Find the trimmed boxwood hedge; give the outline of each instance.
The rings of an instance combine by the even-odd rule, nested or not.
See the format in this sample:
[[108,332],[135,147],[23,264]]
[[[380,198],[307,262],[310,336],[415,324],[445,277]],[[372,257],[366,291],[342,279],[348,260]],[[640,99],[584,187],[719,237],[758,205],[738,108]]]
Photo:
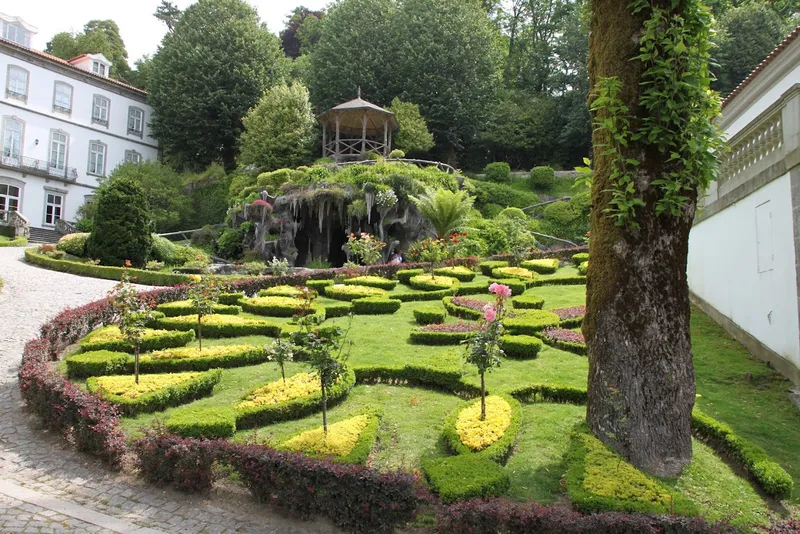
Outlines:
[[397,280],[392,280],[377,276],[368,275],[364,276],[360,276],[344,280],[343,283],[346,285],[354,285],[372,287],[389,291],[393,290],[397,286],[398,282]]
[[97,376],[119,374],[125,371],[126,365],[130,357],[129,353],[104,350],[99,350],[75,354],[65,359],[68,378],[87,378],[91,376]]
[[370,417],[366,427],[363,428],[356,443],[349,453],[346,456],[336,459],[344,463],[355,464],[365,464],[375,445],[377,438],[381,414],[373,409],[365,413]]
[[416,323],[420,325],[439,324],[444,323],[446,316],[446,311],[439,307],[425,306],[413,310]]
[[306,280],[305,285],[311,289],[315,290],[319,292],[323,292],[324,288],[334,284],[334,280],[330,279],[325,279],[321,280]]
[[455,291],[460,283],[456,278],[444,276],[418,275],[413,277],[409,280],[409,284],[412,288],[423,291],[431,291],[448,290]]
[[506,317],[503,322],[508,332],[515,335],[533,335],[537,334],[546,328],[558,326],[560,322],[558,315],[549,311],[532,309],[516,311],[514,317]]
[[[444,297],[442,300],[444,307],[449,314],[455,317],[472,320],[479,320],[483,318],[483,312],[462,306],[460,306],[452,302],[452,297]],[[487,302],[486,305],[490,305],[492,303]]]
[[571,276],[567,277],[541,278],[534,280],[532,287],[556,285],[585,285],[587,280],[585,276]]
[[237,305],[239,300],[245,297],[244,292],[237,292],[233,293],[223,293],[219,295],[218,300],[219,304],[230,305]]
[[260,296],[247,299],[241,299],[239,303],[244,311],[259,315],[274,317],[292,317],[303,310],[303,301],[294,297],[280,296]]
[[229,407],[208,407],[204,408],[186,408],[174,411],[167,419],[165,425],[170,432],[188,438],[204,438],[211,439],[232,437],[236,430],[236,419],[234,411]]
[[410,385],[422,386],[445,390],[464,397],[475,397],[480,395],[480,388],[472,384],[464,382],[462,378],[462,369],[439,363],[434,359],[431,363],[421,364],[408,364],[400,366],[374,365],[353,367],[358,383],[371,382],[401,382]]
[[412,277],[424,274],[424,269],[404,269],[396,272],[396,277],[402,284],[407,285],[409,284],[409,281]]
[[563,403],[581,405],[587,404],[587,389],[558,384],[549,384],[537,383],[517,388],[509,392],[511,396],[524,402],[542,402]]
[[458,296],[466,296],[471,295],[484,294],[488,293],[489,281],[478,281],[476,282],[468,282],[462,283],[456,288],[455,295]]
[[521,295],[527,290],[528,286],[524,281],[517,279],[513,279],[505,278],[503,279],[496,279],[490,280],[490,284],[492,283],[496,283],[508,286],[511,290],[513,296]]
[[[160,304],[154,309],[169,317],[195,314],[196,310],[191,301],[185,300]],[[242,312],[242,307],[236,305],[218,304],[213,304],[213,314],[233,315],[237,315]]]
[[[234,408],[236,416],[236,429],[252,428],[277,422],[301,418],[321,410],[321,391],[315,391],[313,394],[279,403],[270,405],[265,405],[241,409]],[[348,369],[341,380],[327,391],[328,408],[343,400],[355,384],[355,374],[352,369]],[[241,397],[243,401],[253,392],[266,384],[261,384]]]
[[279,285],[260,290],[257,294],[258,297],[280,296],[283,297],[297,297],[302,294],[303,291],[294,286],[284,285]]
[[483,450],[475,452],[462,443],[457,431],[456,426],[459,414],[468,407],[476,403],[481,403],[479,399],[461,405],[446,417],[443,426],[442,436],[449,449],[456,454],[480,457],[488,459],[503,465],[510,455],[515,443],[521,424],[521,410],[520,403],[513,397],[506,395],[500,395],[511,407],[510,423],[503,435],[496,441]]
[[519,267],[500,267],[493,270],[491,274],[492,278],[507,279],[515,279],[523,281],[526,285],[531,284],[538,279],[538,274],[532,271]]
[[0,241],[0,248],[5,247],[22,247],[28,245],[28,239],[23,236],[17,237],[7,241]]
[[340,302],[338,303],[326,303],[323,305],[325,312],[325,318],[331,318],[342,317],[347,315],[352,312],[352,304],[348,302]]
[[395,293],[391,294],[391,298],[399,300],[403,302],[428,301],[437,301],[446,296],[452,295],[453,291],[449,289],[445,290],[433,291],[414,291],[403,293]]
[[470,455],[457,455],[459,456],[432,459],[422,462],[422,469],[433,491],[437,493],[444,503],[451,503],[457,501],[474,498],[482,498],[505,495],[510,487],[510,480],[506,471],[498,464],[484,457],[478,457]]
[[512,298],[512,307],[515,309],[542,309],[545,301],[543,298],[532,295],[522,295]]
[[541,338],[546,345],[578,355],[584,356],[588,354],[588,348],[586,344],[561,340],[551,338],[543,334]]
[[445,267],[434,269],[433,273],[437,276],[443,276],[455,278],[461,282],[469,282],[473,281],[477,273],[465,267],[459,266],[454,266],[452,267]]
[[[105,350],[109,351],[133,353],[134,349],[133,344],[124,339],[116,326],[107,326],[96,330],[87,335],[80,344],[82,352],[99,351]],[[193,331],[172,332],[170,328],[159,327],[159,330],[146,329],[140,347],[141,353],[170,348],[182,347],[194,340],[195,336]],[[111,334],[107,339],[101,338]],[[158,319],[157,323],[165,319]]]
[[573,264],[577,267],[578,266],[582,263],[588,261],[589,261],[589,254],[588,252],[586,253],[579,253],[575,254],[572,256],[572,260]]
[[458,345],[463,341],[468,339],[472,334],[472,332],[442,332],[418,330],[414,330],[410,333],[409,342],[413,344],[434,346],[449,345]]
[[579,275],[586,276],[588,272],[589,264],[588,260],[587,262],[582,262],[578,267],[578,271]]
[[325,296],[336,300],[351,301],[357,299],[371,297],[376,297],[387,298],[390,294],[385,290],[366,286],[352,285],[337,284],[324,287]]
[[149,413],[163,410],[169,407],[187,403],[205,396],[209,395],[222,376],[222,371],[218,369],[203,372],[195,378],[182,383],[170,386],[133,398],[119,396],[102,391],[97,382],[100,377],[91,377],[87,379],[86,385],[89,392],[98,394],[104,399],[118,406],[123,414],[127,416],[133,416],[139,413]]
[[[234,316],[219,315],[221,316],[207,316],[202,325],[203,336],[207,338],[221,338],[260,335],[271,337],[278,337],[281,333],[281,325],[265,321],[261,321]],[[179,316],[159,319],[155,323],[160,329],[192,332],[192,340],[197,326],[197,316]]]
[[[202,356],[183,358],[155,358],[145,355],[140,358],[140,373],[163,373],[187,371],[204,371],[217,368],[222,369],[241,367],[260,364],[269,360],[269,355],[263,346],[248,345],[231,347],[230,352],[214,356]],[[130,357],[126,367],[126,372],[133,372],[133,357]]]
[[491,276],[494,269],[498,268],[507,267],[510,265],[508,261],[493,260],[489,260],[480,263],[479,267],[482,273],[486,276]]
[[375,297],[367,297],[369,298],[356,299],[352,301],[352,310],[354,314],[365,315],[373,315],[392,314],[399,310],[402,303],[400,300],[394,299]]
[[723,455],[731,456],[738,461],[765,492],[776,499],[785,499],[791,495],[794,485],[792,477],[776,462],[771,459],[764,449],[747,441],[739,436],[726,424],[716,420],[695,407],[692,414],[692,426],[695,434]]
[[535,259],[523,261],[520,266],[540,274],[553,274],[559,269],[559,260],[555,258],[549,258],[547,259]]
[[[694,517],[698,512],[693,502],[678,492],[635,468],[621,457],[610,450],[592,435],[584,422],[573,430],[567,455],[568,470],[566,476],[567,491],[574,508],[585,513],[593,513],[605,511],[614,511],[636,513],[648,513],[661,515],[672,514]],[[603,486],[603,495],[592,491],[593,483]]]
[[503,351],[506,357],[517,359],[532,359],[537,357],[543,346],[543,342],[538,337],[523,335],[505,335],[500,338],[500,347]]

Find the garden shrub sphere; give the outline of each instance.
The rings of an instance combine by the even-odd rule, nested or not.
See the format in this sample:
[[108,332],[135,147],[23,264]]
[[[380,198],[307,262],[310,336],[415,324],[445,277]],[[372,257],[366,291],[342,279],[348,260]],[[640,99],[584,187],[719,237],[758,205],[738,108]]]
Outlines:
[[495,162],[486,165],[483,170],[486,179],[493,182],[505,183],[511,181],[511,169],[508,163],[504,162]]
[[94,220],[94,228],[86,244],[89,257],[100,260],[102,265],[113,266],[123,266],[127,260],[135,267],[143,267],[148,259],[152,245],[151,226],[151,216],[145,191],[132,179],[118,179],[97,191],[97,210]]
[[532,188],[538,190],[550,190],[555,184],[555,175],[554,171],[551,167],[543,166],[531,168],[529,177]]

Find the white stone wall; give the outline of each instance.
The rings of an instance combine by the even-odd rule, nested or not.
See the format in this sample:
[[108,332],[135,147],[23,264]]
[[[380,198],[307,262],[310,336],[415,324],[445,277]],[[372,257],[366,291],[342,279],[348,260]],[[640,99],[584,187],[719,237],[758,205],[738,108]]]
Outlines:
[[788,173],[696,225],[691,231],[689,245],[688,278],[690,287],[693,292],[773,351],[800,367],[800,328],[798,319],[794,235],[790,178]]

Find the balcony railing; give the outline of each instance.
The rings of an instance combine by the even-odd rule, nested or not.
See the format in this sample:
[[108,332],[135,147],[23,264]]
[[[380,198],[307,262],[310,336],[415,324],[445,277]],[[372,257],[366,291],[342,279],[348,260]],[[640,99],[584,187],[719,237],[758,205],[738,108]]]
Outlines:
[[63,166],[53,166],[50,162],[26,157],[2,156],[0,159],[0,167],[8,168],[35,175],[47,178],[54,178],[69,182],[76,182],[78,178],[77,169]]

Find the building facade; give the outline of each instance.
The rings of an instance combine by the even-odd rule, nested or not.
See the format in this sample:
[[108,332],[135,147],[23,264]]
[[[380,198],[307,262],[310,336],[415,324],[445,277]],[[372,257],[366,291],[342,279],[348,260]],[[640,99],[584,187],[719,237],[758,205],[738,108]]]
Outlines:
[[146,103],[146,92],[109,78],[111,62],[101,54],[88,54],[66,61],[28,47],[34,28],[16,18],[0,14],[1,33],[0,44],[0,126],[2,146],[0,157],[0,216],[7,220],[11,211],[20,212],[34,228],[53,229],[58,220],[74,221],[79,207],[93,194],[101,178],[108,175],[118,164],[126,161],[139,162],[158,157],[158,142],[151,137],[148,125],[153,110]]
[[796,384],[800,384],[800,212],[800,28],[796,28],[725,101],[719,124],[725,133],[730,151],[721,157],[718,179],[706,192],[689,239],[688,280],[694,302],[707,312],[758,357],[768,362]]

